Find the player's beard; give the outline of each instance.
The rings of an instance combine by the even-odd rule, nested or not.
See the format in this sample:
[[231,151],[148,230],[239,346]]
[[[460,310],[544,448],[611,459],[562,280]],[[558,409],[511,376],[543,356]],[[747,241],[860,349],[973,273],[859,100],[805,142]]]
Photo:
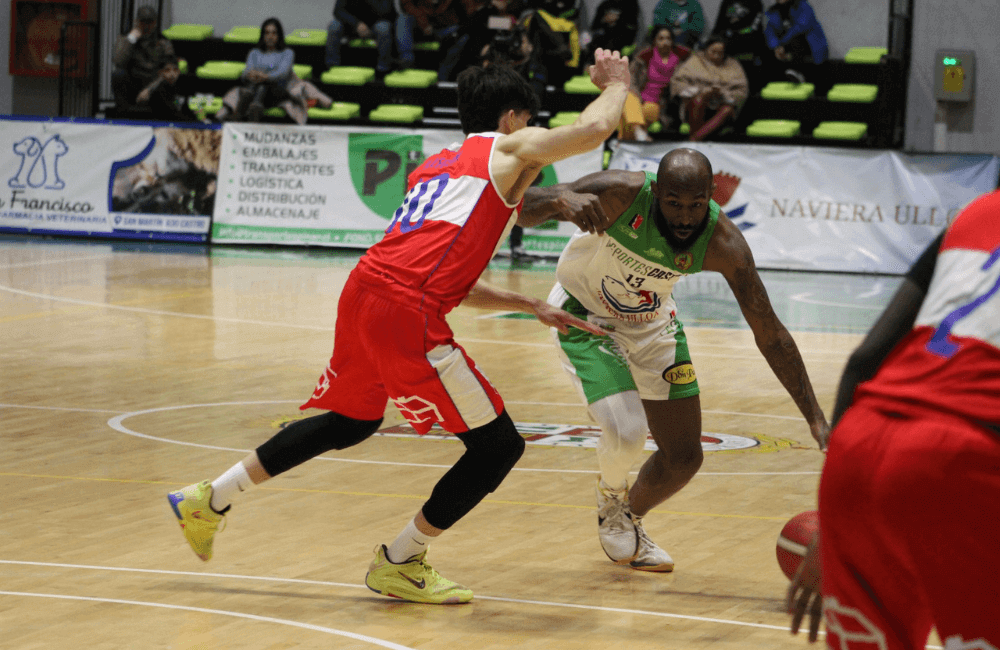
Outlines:
[[706,206],[706,214],[699,226],[694,229],[688,237],[683,240],[674,235],[666,219],[660,210],[658,202],[654,202],[652,217],[655,224],[660,233],[667,241],[671,248],[675,253],[686,252],[699,238],[705,230],[709,222],[708,213],[708,209]]

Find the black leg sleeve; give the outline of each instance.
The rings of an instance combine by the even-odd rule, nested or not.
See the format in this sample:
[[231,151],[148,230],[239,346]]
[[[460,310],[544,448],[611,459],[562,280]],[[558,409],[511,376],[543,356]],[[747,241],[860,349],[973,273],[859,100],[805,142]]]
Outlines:
[[467,447],[466,452],[452,468],[440,479],[423,508],[423,513],[429,524],[437,528],[448,529],[498,487],[522,455],[526,445],[505,410],[496,420],[482,427],[457,435]]
[[294,422],[257,448],[257,455],[262,465],[269,475],[273,477],[321,454],[334,449],[345,449],[364,441],[377,431],[383,420],[367,421],[354,419],[332,412]]

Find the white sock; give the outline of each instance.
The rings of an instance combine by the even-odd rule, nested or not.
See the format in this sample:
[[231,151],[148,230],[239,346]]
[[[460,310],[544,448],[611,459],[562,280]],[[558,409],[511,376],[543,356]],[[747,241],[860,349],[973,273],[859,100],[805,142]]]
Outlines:
[[391,563],[402,563],[426,550],[431,540],[436,537],[420,533],[412,519],[400,534],[387,549],[387,557]]
[[221,512],[230,506],[235,495],[248,489],[254,485],[242,462],[239,462],[216,479],[211,484],[213,492],[210,503],[210,507],[217,512]]

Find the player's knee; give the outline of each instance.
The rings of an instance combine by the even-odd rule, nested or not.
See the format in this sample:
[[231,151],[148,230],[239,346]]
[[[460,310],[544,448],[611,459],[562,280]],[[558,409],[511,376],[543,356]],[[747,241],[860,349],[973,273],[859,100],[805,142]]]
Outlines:
[[673,446],[668,449],[659,449],[652,456],[654,467],[651,478],[666,483],[672,483],[679,478],[690,480],[701,468],[704,457],[700,442],[696,445],[690,445],[682,444]]
[[498,487],[520,458],[525,448],[525,443],[505,410],[498,418],[484,426],[457,435],[467,447],[468,453],[480,470],[486,484],[487,491],[492,492]]
[[383,420],[358,420],[332,412],[311,417],[291,423],[275,436],[257,448],[257,455],[262,465],[270,476],[276,476],[316,456],[335,449],[340,450],[356,445],[371,436],[378,428]]

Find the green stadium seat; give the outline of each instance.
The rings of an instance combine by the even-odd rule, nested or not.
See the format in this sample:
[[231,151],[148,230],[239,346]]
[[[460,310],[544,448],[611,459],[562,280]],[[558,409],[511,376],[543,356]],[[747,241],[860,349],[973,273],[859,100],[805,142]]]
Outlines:
[[662,132],[663,128],[663,124],[659,121],[656,121],[648,125],[647,129],[648,133],[652,134],[656,134]]
[[212,37],[214,33],[214,29],[212,25],[191,24],[175,24],[163,31],[164,37],[171,41],[175,40],[182,41],[202,41]]
[[566,112],[558,112],[550,118],[548,126],[551,128],[572,124],[579,116],[581,112],[564,111]]
[[884,47],[852,47],[846,54],[844,59],[846,63],[861,64],[876,64],[880,63],[882,57],[888,55],[888,49]]
[[746,132],[747,136],[760,137],[778,137],[785,138],[799,135],[801,129],[801,125],[800,121],[771,119],[757,119],[747,127]]
[[274,106],[276,107],[269,108],[264,111],[264,115],[268,117],[278,119],[285,118],[287,115],[286,111],[280,106]]
[[252,26],[237,26],[230,29],[223,37],[223,41],[229,43],[234,43],[255,44],[259,42],[260,38],[260,28]]
[[804,101],[813,96],[815,89],[815,85],[811,83],[777,82],[769,82],[761,91],[761,98],[769,100]]
[[826,139],[848,140],[855,141],[860,140],[867,135],[867,125],[863,123],[853,122],[844,122],[824,121],[819,124],[813,132],[813,138]]
[[425,42],[417,42],[413,44],[414,50],[423,51],[436,52],[440,50],[440,43],[436,41],[427,41]]
[[680,125],[678,132],[683,135],[689,135],[691,130],[690,124],[685,122]]
[[622,48],[620,52],[622,56],[632,56],[636,49],[636,44],[631,44]]
[[[223,107],[223,99],[220,97],[211,96],[207,101],[204,107],[205,115],[214,115]],[[197,113],[198,109],[199,97],[191,97],[189,100],[188,105],[191,110]],[[205,98],[201,98],[203,102]]]
[[423,110],[422,106],[390,104],[380,105],[369,114],[369,120],[377,122],[404,123],[412,123],[423,119]]
[[188,63],[186,59],[180,58],[182,59],[178,59],[178,69],[181,74],[186,74],[189,69]]
[[246,66],[245,62],[225,61],[208,61],[196,69],[196,77],[203,79],[228,80],[238,80]]
[[597,95],[601,92],[599,88],[591,82],[589,75],[580,75],[573,77],[566,81],[563,88],[565,93],[576,94],[590,94]]
[[325,46],[327,41],[327,31],[316,29],[296,29],[287,34],[285,40],[289,46]]
[[861,84],[834,84],[826,97],[829,101],[838,102],[870,103],[874,101],[878,92],[878,87],[875,85]]
[[308,117],[312,119],[321,120],[346,120],[358,117],[360,114],[360,105],[355,103],[335,102],[329,109],[315,107],[308,109]]
[[363,85],[375,78],[375,72],[374,68],[345,66],[337,66],[331,68],[322,74],[320,78],[322,83],[336,85],[351,85],[358,86]]
[[376,42],[374,39],[366,38],[356,38],[348,41],[348,46],[354,48],[361,48],[374,49],[376,46]]
[[311,65],[301,64],[293,64],[293,70],[295,74],[299,79],[304,80],[311,80],[313,73],[313,68]]
[[438,79],[437,71],[413,69],[403,71],[398,71],[387,74],[384,79],[384,82],[387,87],[400,88],[427,88],[436,83]]

